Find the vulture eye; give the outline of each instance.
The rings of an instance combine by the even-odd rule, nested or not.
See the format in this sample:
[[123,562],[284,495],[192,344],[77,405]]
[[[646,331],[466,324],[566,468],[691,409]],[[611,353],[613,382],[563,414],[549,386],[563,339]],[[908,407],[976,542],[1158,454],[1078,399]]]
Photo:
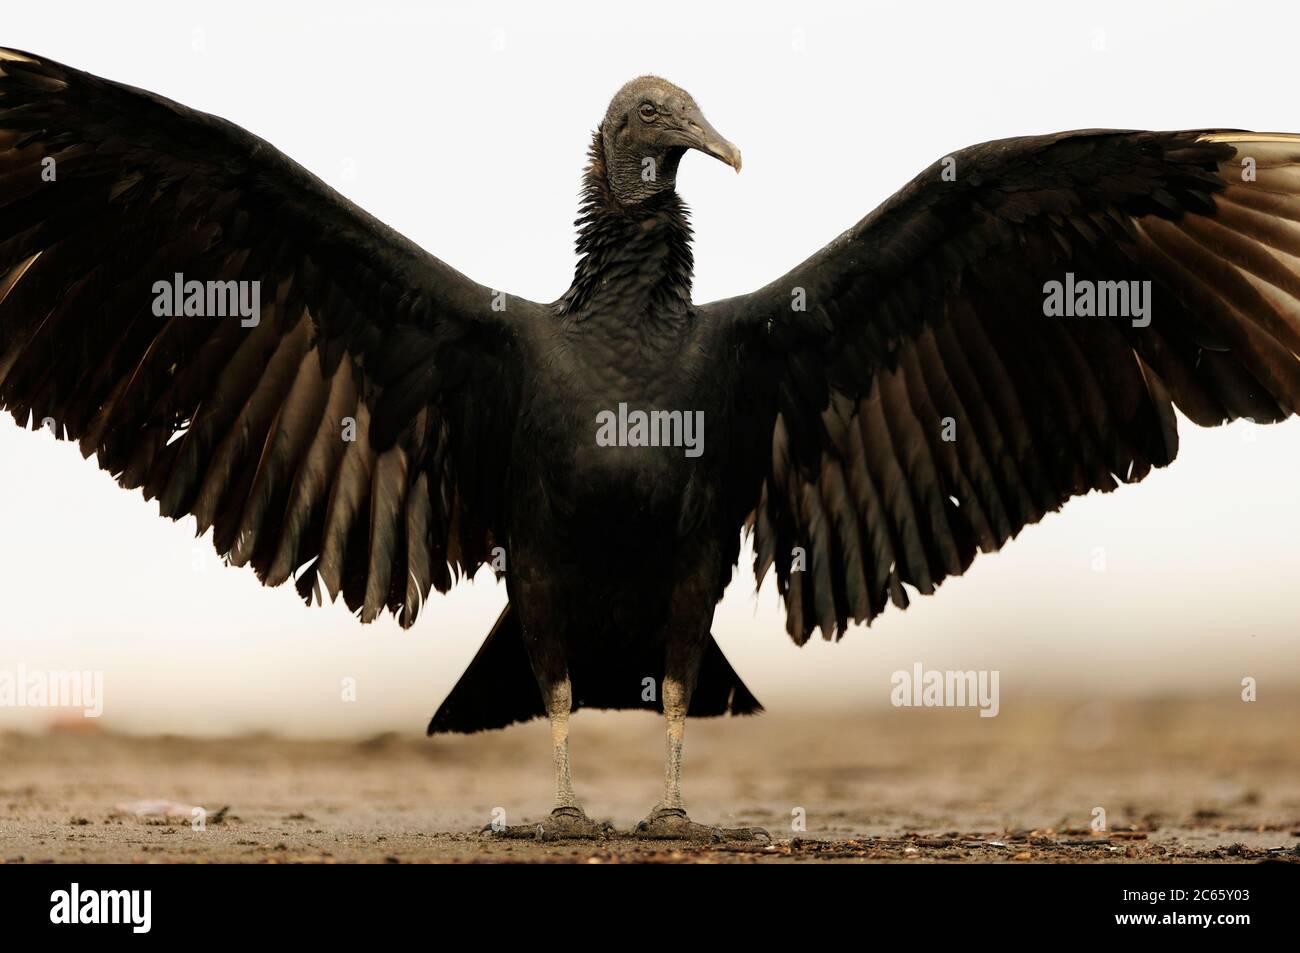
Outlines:
[[648,122],[653,121],[657,113],[655,106],[649,103],[643,103],[639,108],[639,113],[642,119]]

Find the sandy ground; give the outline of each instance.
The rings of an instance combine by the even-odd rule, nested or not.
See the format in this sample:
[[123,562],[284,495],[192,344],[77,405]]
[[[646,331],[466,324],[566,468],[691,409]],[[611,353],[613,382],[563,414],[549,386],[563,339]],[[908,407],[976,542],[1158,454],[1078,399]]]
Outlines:
[[[549,737],[542,723],[470,737],[383,736],[363,741],[295,741],[260,735],[217,740],[109,735],[82,731],[0,735],[0,859],[9,862],[293,862],[550,861],[781,862],[859,860],[1020,862],[1300,860],[1300,701],[1247,704],[1230,699],[1217,702],[1167,700],[1134,704],[1048,702],[1006,705],[998,718],[980,719],[973,710],[894,709],[853,714],[767,714],[751,719],[692,721],[687,731],[686,796],[694,819],[730,827],[761,825],[773,835],[771,846],[640,841],[622,834],[600,842],[505,841],[476,833],[500,808],[511,825],[546,816],[551,790]],[[591,815],[629,831],[657,799],[661,776],[662,735],[657,719],[642,713],[581,713],[573,721],[573,754],[578,791]],[[117,812],[118,804],[161,798],[226,813],[196,832],[187,819],[142,818]],[[1095,808],[1105,810],[1107,832],[1091,830]]]

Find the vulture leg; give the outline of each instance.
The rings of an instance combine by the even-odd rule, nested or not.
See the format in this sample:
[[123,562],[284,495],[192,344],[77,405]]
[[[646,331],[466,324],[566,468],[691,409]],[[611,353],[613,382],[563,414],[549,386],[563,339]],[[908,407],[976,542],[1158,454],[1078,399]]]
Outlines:
[[662,692],[666,731],[665,779],[663,796],[646,819],[638,824],[635,831],[637,836],[654,839],[676,839],[700,842],[770,839],[766,831],[759,828],[727,829],[694,823],[687,815],[681,791],[682,759],[686,720],[701,664],[710,638],[709,625],[712,609],[703,613],[695,613],[696,619],[688,625],[670,627]]
[[573,789],[568,746],[569,723],[572,705],[571,684],[563,662],[547,666],[539,659],[533,659],[551,727],[555,772],[555,805],[550,815],[539,823],[511,826],[495,831],[490,827],[484,829],[502,837],[553,840],[606,837],[613,827],[607,823],[593,821],[586,816]]

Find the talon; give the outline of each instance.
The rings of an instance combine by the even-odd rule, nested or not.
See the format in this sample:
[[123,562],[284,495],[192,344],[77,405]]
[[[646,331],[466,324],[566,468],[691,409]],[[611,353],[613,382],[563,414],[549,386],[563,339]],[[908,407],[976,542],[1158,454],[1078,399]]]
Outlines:
[[760,834],[770,842],[770,836],[760,828],[748,828],[726,829],[715,826],[698,824],[690,820],[683,808],[660,808],[656,807],[648,817],[636,825],[632,834],[652,839],[679,840],[701,843],[723,843],[729,841],[757,840]]
[[547,819],[538,822],[495,829],[490,825],[482,829],[481,833],[501,838],[516,839],[529,839],[543,841],[555,841],[575,839],[601,839],[609,836],[615,829],[606,821],[597,822],[590,820],[579,806],[563,806],[553,809]]

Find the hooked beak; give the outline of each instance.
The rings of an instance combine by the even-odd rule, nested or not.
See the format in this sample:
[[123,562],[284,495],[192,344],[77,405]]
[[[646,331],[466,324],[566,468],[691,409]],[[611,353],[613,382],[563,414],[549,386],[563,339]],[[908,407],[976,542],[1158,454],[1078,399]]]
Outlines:
[[690,147],[716,158],[732,167],[739,173],[741,169],[741,151],[717,132],[698,110],[693,110],[684,117],[684,133],[689,141]]

